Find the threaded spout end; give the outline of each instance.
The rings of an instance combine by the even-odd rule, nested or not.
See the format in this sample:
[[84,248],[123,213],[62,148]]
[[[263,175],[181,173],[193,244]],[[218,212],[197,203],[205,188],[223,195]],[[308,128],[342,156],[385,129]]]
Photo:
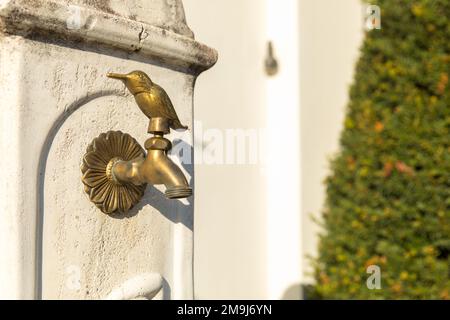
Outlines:
[[178,186],[176,187],[172,187],[167,189],[165,192],[166,197],[170,199],[186,198],[192,195],[192,190],[190,187],[182,186]]

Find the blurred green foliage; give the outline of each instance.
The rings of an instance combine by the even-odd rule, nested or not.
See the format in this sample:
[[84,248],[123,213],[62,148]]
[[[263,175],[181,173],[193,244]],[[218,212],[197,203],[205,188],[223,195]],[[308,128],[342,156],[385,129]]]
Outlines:
[[[332,173],[327,180],[327,201],[323,216],[324,232],[321,236],[318,259],[314,261],[316,273],[315,295],[329,299],[450,299],[450,87],[449,83],[450,63],[450,1],[446,0],[372,0],[371,4],[381,7],[381,30],[367,31],[351,90],[339,155],[332,161]],[[369,290],[366,285],[368,265],[378,265],[381,269],[381,290]]]

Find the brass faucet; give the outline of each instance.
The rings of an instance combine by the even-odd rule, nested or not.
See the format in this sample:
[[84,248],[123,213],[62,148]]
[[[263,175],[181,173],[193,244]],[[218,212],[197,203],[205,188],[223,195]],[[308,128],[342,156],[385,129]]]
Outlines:
[[177,129],[188,129],[182,125],[168,96],[164,89],[152,82],[148,76],[141,71],[134,71],[128,74],[109,73],[108,77],[122,80],[134,96],[139,107],[150,120],[148,132],[154,135],[145,142],[146,155],[136,140],[130,136],[119,131],[110,131],[99,136],[88,146],[81,169],[83,174],[82,180],[91,201],[105,213],[126,212],[139,202],[144,193],[147,183],[154,185],[164,184],[166,188],[165,194],[168,199],[186,198],[192,195],[192,191],[182,171],[167,155],[172,146],[170,141],[164,138],[164,134],[169,134],[170,128]]
[[184,175],[178,166],[167,156],[167,152],[171,149],[171,142],[162,136],[166,132],[168,120],[164,118],[151,118],[149,128],[149,132],[154,134],[154,137],[148,139],[145,143],[145,149],[148,151],[146,157],[140,157],[127,161],[116,159],[112,159],[110,165],[111,169],[110,174],[112,179],[119,183],[131,183],[138,185],[149,183],[153,185],[160,184],[164,184],[166,188],[165,194],[168,198],[172,199],[188,197],[193,193]]

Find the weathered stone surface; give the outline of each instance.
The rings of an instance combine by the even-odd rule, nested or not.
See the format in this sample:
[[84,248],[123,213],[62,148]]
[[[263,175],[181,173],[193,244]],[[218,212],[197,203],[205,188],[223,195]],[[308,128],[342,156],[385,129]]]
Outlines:
[[[129,54],[137,55],[172,68],[179,68],[191,73],[199,73],[211,67],[217,61],[217,51],[197,42],[185,32],[178,32],[183,24],[185,27],[183,9],[180,1],[171,0],[139,1],[127,1],[125,6],[123,1],[92,1],[80,0],[74,1],[52,0],[5,0],[0,3],[0,27],[4,34],[19,35],[31,38],[42,38],[46,40],[62,42],[69,46],[73,46],[80,42],[89,43],[95,48],[99,45],[120,49]],[[141,13],[142,17],[138,19],[139,15],[131,14],[132,20],[124,8],[133,8]]]
[[25,0],[21,1],[11,0],[5,0],[0,2],[0,6],[5,6],[13,4],[17,6],[29,5],[37,9],[51,5],[54,7],[61,6],[66,8],[72,13],[76,12],[76,7],[83,7],[88,8],[118,16],[131,20],[141,22],[168,30],[191,38],[195,37],[187,25],[181,0],[133,0],[129,1],[117,0],[54,0],[50,1],[44,0]]
[[[192,152],[192,99],[196,75],[213,64],[217,56],[215,51],[186,36],[141,22],[143,18],[126,16],[127,11],[111,1],[67,1],[11,0],[0,2],[0,18],[4,32],[0,38],[0,149],[8,158],[3,168],[5,174],[0,181],[0,298],[97,299],[116,296],[125,289],[123,297],[132,298],[127,290],[141,292],[131,279],[148,274],[148,297],[153,297],[160,282],[162,288],[155,298],[192,298],[192,244],[193,198],[181,200],[166,200],[159,186],[148,188],[140,205],[124,216],[108,216],[99,211],[84,194],[79,166],[86,147],[93,138],[108,130],[119,130],[129,133],[142,144],[148,136],[147,131],[148,120],[139,110],[121,82],[106,78],[106,72],[128,72],[132,70],[142,70],[167,91],[173,102],[181,121],[190,127],[186,134],[174,132],[167,136],[171,140],[178,138],[187,151]],[[129,13],[141,5],[163,20],[171,1],[151,1],[155,7],[148,6],[146,1],[127,1]],[[70,29],[68,22],[67,3],[82,7],[79,28]],[[180,165],[188,179],[193,183],[193,165]],[[179,164],[177,153],[171,158]]]

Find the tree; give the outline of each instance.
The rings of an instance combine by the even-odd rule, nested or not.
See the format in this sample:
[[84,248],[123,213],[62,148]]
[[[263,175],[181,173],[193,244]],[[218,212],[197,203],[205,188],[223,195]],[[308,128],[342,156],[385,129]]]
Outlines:
[[[450,91],[449,87],[450,55],[450,0],[378,0],[369,2],[381,8],[381,29],[367,32],[356,69],[354,83],[350,90],[350,100],[340,141],[341,149],[331,165],[332,172],[327,181],[327,198],[323,216],[324,232],[321,236],[318,258],[316,262],[316,293],[325,298],[450,299]],[[372,275],[366,272],[369,266],[378,266],[381,274],[381,289],[369,289],[366,280]]]

